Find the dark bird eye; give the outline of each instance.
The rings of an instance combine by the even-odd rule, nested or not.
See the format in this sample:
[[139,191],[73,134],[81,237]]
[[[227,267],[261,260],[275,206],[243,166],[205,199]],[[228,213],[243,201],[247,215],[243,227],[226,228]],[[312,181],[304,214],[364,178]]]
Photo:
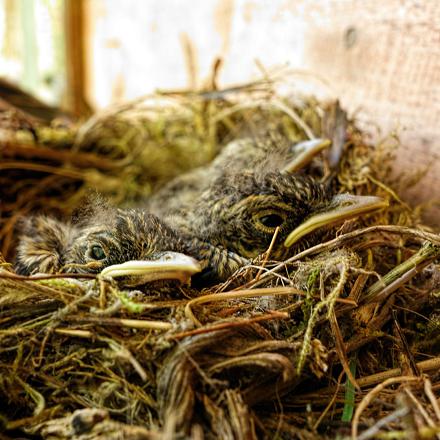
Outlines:
[[283,223],[284,219],[280,216],[276,214],[271,214],[260,217],[259,220],[263,225],[270,228],[274,228],[279,226]]
[[90,254],[91,258],[92,258],[96,260],[101,260],[105,258],[106,258],[105,252],[104,251],[101,246],[97,245],[93,245],[91,249]]

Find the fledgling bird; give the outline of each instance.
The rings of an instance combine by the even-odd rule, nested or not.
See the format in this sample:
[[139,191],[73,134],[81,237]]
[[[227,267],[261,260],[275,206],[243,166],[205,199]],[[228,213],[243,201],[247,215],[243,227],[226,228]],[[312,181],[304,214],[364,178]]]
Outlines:
[[150,210],[162,217],[174,214],[179,215],[182,209],[190,209],[194,202],[205,190],[209,189],[218,178],[225,175],[232,176],[247,172],[258,172],[262,174],[272,171],[279,171],[289,173],[293,173],[307,164],[319,153],[330,146],[330,141],[323,139],[314,139],[293,144],[284,137],[272,134],[259,138],[244,138],[233,141],[226,145],[220,153],[209,166],[197,168],[173,179],[149,198],[147,205]]
[[144,282],[161,279],[178,279],[183,281],[203,269],[212,271],[220,279],[224,279],[244,263],[244,259],[193,237],[183,241],[176,232],[162,220],[143,210],[125,210],[100,207],[93,208],[89,214],[76,224],[64,223],[49,217],[37,216],[24,219],[17,249],[15,269],[17,273],[27,275],[38,273],[54,273],[58,272],[73,273],[108,273],[110,267],[113,275],[120,276],[127,273],[127,262],[131,262],[129,271],[138,273]]
[[299,143],[293,147],[284,140],[275,142],[269,138],[261,141],[248,139],[230,143],[208,168],[197,170],[177,178],[152,197],[149,204],[150,209],[173,226],[181,234],[198,238],[247,258],[253,258],[267,250],[277,227],[279,231],[275,245],[272,250],[271,258],[280,260],[294,253],[296,249],[294,245],[304,236],[321,228],[385,207],[387,202],[377,197],[344,195],[334,195],[327,185],[298,171],[320,151],[329,145],[329,141],[319,139]]
[[263,174],[248,172],[231,175],[223,174],[194,201],[190,209],[184,207],[176,214],[171,215],[167,219],[173,227],[185,236],[192,236],[249,259],[254,258],[268,249],[276,229],[279,228],[277,239],[271,253],[271,258],[278,260],[284,259],[295,252],[298,241],[307,234],[316,233],[317,229],[337,223],[384,207],[388,203],[381,198],[366,196],[354,196],[347,194],[333,196],[326,186],[307,176],[274,171]]

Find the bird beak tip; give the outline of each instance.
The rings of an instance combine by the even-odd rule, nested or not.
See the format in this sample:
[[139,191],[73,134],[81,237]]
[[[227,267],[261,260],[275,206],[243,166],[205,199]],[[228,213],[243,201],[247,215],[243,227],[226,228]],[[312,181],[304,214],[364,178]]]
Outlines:
[[322,138],[317,138],[306,141],[300,142],[293,146],[292,151],[295,152],[293,159],[289,162],[282,168],[282,172],[289,173],[293,173],[299,170],[309,163],[310,163],[313,158],[322,151],[327,148],[331,146],[331,140]]
[[183,283],[188,283],[192,275],[201,271],[202,269],[198,261],[187,255],[175,252],[167,252],[153,260],[138,260],[128,261],[121,264],[113,265],[106,268],[101,272],[101,276],[107,276],[112,278],[129,277],[131,280],[130,284],[136,283],[136,285],[144,284],[148,282],[162,280],[177,280]]
[[389,201],[380,197],[374,196],[358,196],[347,194],[339,194],[334,197],[325,210],[313,215],[307,219],[290,233],[284,242],[284,246],[288,248],[297,242],[303,237],[321,227],[333,225],[359,216],[387,208],[389,205]]

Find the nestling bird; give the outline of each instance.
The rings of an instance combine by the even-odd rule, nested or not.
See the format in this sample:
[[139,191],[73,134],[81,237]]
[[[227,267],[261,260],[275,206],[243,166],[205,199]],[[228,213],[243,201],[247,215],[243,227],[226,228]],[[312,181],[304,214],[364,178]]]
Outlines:
[[205,190],[209,189],[216,179],[226,174],[230,176],[237,175],[244,172],[258,172],[262,174],[272,171],[280,171],[288,173],[292,173],[300,169],[311,161],[317,154],[330,145],[330,141],[323,139],[316,139],[293,144],[284,137],[272,133],[263,138],[245,138],[233,141],[226,145],[220,153],[209,166],[197,168],[175,178],[150,197],[148,201],[148,209],[162,217],[174,214],[180,215],[181,209],[190,209],[194,202]]
[[169,216],[168,220],[175,229],[187,236],[192,236],[228,250],[250,260],[267,250],[277,227],[280,227],[277,238],[270,257],[280,261],[295,252],[294,245],[304,236],[311,233],[324,226],[329,226],[347,219],[385,207],[388,203],[379,197],[343,195],[333,196],[324,185],[309,177],[273,171],[262,175],[258,173],[246,172],[231,176],[227,174],[221,176],[194,202],[190,209],[182,209],[178,215]]
[[244,263],[244,259],[231,253],[194,238],[183,241],[172,228],[155,216],[143,210],[126,210],[98,207],[92,211],[77,224],[64,223],[49,217],[41,216],[31,217],[23,220],[21,235],[18,243],[15,269],[19,274],[52,273],[60,272],[75,273],[96,273],[101,272],[115,276],[125,275],[129,272],[138,274],[144,282],[160,279],[178,279],[183,281],[205,268],[215,272],[218,278],[225,278]]
[[295,173],[316,154],[328,145],[328,141],[318,139],[301,143],[291,148],[284,142],[279,143],[245,140],[229,144],[208,169],[200,169],[177,178],[151,199],[149,206],[156,214],[165,219],[181,234],[198,238],[247,258],[253,258],[267,250],[277,227],[280,231],[270,257],[279,261],[295,251],[293,245],[304,236],[323,226],[327,226],[385,207],[387,202],[377,197],[342,195],[333,195],[326,185],[304,174]]

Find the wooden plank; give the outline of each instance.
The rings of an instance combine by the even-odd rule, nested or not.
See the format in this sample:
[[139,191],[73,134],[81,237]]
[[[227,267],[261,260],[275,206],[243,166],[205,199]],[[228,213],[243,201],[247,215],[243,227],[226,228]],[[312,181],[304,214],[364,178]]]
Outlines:
[[84,0],[65,0],[64,6],[65,8],[65,27],[66,33],[65,37],[66,45],[66,72],[67,82],[66,105],[67,109],[77,116],[87,116],[91,114],[91,109],[87,101],[85,92],[86,88],[85,52],[84,27]]
[[[331,7],[315,10],[315,18],[309,20],[305,40],[305,49],[308,69],[325,75],[326,80],[332,84],[343,105],[353,113],[367,126],[377,125],[383,134],[392,131],[398,131],[402,144],[397,153],[397,160],[394,168],[396,174],[402,171],[411,172],[430,167],[426,176],[417,187],[407,189],[400,195],[413,203],[420,203],[435,198],[440,199],[440,83],[440,2],[435,1],[391,0],[384,2],[376,0],[348,1],[331,1]],[[429,219],[436,225],[440,210],[432,208]]]

